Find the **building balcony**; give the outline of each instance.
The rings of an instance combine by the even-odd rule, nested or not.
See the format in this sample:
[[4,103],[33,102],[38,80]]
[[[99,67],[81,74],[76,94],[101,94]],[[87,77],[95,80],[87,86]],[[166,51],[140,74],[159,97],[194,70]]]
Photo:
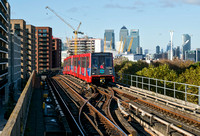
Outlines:
[[39,46],[48,46],[46,43],[40,42],[39,41]]
[[39,42],[48,42],[50,40],[45,39],[41,39],[40,37]]
[[20,26],[14,26],[14,29],[19,30],[21,30]]
[[8,81],[8,80],[9,79],[5,78],[1,80],[0,81],[0,88],[4,86]]
[[41,59],[40,58],[39,63],[49,62],[49,59]]
[[0,12],[4,19],[7,21],[7,17],[5,13],[1,11],[3,10],[1,9],[0,8]]
[[27,50],[27,51],[31,51],[32,49],[28,47]]
[[1,0],[0,2],[1,2],[3,6],[7,11],[6,3],[5,5],[4,0]]
[[39,35],[40,38],[48,38],[50,36],[48,35]]
[[39,54],[49,54],[49,52],[47,51],[39,51]]
[[8,69],[3,69],[5,70],[0,70],[0,75],[2,75],[8,72]]
[[27,63],[27,66],[30,67],[31,67],[31,63]]
[[0,63],[8,62],[8,59],[6,58],[0,58]]
[[49,55],[39,55],[39,58],[49,58]]
[[6,36],[3,36],[0,32],[0,38],[1,38],[6,41],[7,41],[7,40]]
[[43,34],[47,34],[47,31],[40,31],[39,33]]
[[0,25],[7,31],[7,27],[0,21]]
[[8,52],[8,49],[7,48],[0,45],[0,50],[3,51]]
[[49,67],[49,64],[47,62],[46,64],[44,63],[45,64],[41,63],[38,65],[41,67]]
[[47,47],[39,47],[39,50],[49,50],[49,48]]

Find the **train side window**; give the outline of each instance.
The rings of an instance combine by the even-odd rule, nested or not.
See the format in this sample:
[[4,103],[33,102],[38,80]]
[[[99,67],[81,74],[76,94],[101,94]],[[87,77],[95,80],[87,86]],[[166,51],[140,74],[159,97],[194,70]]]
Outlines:
[[86,60],[87,62],[86,67],[89,68],[89,57],[85,58],[88,60]]
[[76,66],[76,58],[74,58],[74,66]]
[[106,57],[106,62],[105,66],[108,67],[112,67],[112,58],[108,57]]
[[85,68],[85,57],[83,57],[82,62],[82,67]]
[[71,57],[70,60],[70,71],[71,69],[71,65],[72,65],[71,61]]
[[80,59],[80,67],[82,67],[82,56]]
[[64,62],[64,67],[66,67],[66,59]]
[[98,58],[97,57],[93,57],[92,60],[92,67],[98,67]]
[[67,71],[69,71],[69,59],[67,59]]

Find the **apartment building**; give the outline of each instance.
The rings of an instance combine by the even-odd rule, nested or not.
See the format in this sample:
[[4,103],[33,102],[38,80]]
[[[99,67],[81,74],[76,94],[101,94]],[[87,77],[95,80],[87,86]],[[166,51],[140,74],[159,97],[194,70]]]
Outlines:
[[11,32],[15,33],[16,34],[20,37],[21,41],[21,77],[24,85],[28,77],[27,66],[27,56],[28,58],[27,51],[27,41],[26,26],[26,22],[22,19],[11,19]]
[[13,96],[14,100],[17,100],[19,96],[19,95],[21,92],[21,38],[16,34],[12,34],[11,32],[10,36],[9,53],[8,51],[9,57],[9,70],[8,68],[9,76],[8,80],[9,82],[9,90],[12,94],[12,98]]
[[49,70],[52,68],[52,28],[48,27],[38,27],[34,28],[36,29],[36,70],[39,74],[40,73],[44,71]]
[[30,76],[32,72],[32,71],[36,69],[35,63],[36,59],[36,53],[35,55],[36,51],[36,44],[35,46],[36,42],[35,31],[35,26],[31,25],[26,25],[27,42],[27,71]]
[[8,51],[8,46],[9,42],[8,37],[9,30],[10,12],[10,7],[7,1],[8,0],[1,0],[0,3],[0,107],[3,103],[8,101],[8,92],[9,94],[8,85]]
[[52,68],[60,68],[61,66],[61,54],[62,40],[58,38],[53,38],[52,41]]

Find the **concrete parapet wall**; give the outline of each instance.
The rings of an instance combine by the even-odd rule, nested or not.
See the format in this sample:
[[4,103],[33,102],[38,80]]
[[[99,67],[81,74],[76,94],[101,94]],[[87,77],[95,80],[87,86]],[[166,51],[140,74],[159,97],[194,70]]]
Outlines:
[[29,107],[32,94],[34,84],[35,80],[35,71],[33,71],[22,93],[19,98],[17,103],[11,115],[10,116],[8,121],[1,134],[1,136],[18,136],[23,135],[25,130],[26,122],[28,115]]

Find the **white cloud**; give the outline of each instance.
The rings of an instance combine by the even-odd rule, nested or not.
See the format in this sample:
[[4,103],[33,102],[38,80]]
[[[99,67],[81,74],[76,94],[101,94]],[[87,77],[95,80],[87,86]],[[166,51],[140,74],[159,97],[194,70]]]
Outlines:
[[185,3],[191,4],[200,5],[200,0],[181,0]]
[[164,2],[173,4],[174,3],[180,3],[178,4],[182,3],[187,4],[199,5],[200,7],[200,0],[164,0]]
[[124,6],[117,4],[108,4],[103,7],[108,8],[112,8],[125,9],[131,9],[132,10],[137,8],[134,6]]

